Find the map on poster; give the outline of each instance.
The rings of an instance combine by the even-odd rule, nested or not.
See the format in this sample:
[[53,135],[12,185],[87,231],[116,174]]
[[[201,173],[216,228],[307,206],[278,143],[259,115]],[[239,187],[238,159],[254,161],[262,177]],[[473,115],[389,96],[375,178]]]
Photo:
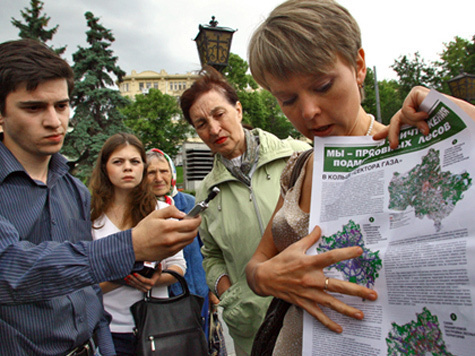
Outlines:
[[330,331],[308,314],[304,312],[303,355],[321,356],[359,355],[363,356],[396,355],[472,355],[475,342],[475,221],[473,213],[475,209],[475,122],[454,103],[435,91],[431,91],[422,106],[429,114],[428,124],[431,132],[424,137],[415,127],[403,127],[399,135],[400,143],[398,149],[391,149],[386,140],[376,141],[369,137],[332,137],[315,139],[313,180],[309,230],[318,224],[323,231],[320,240],[308,250],[308,254],[317,254],[337,248],[358,245],[365,251],[360,257],[330,265],[325,272],[326,276],[352,282],[378,291],[378,300],[374,302],[335,293],[335,297],[364,312],[365,318],[361,321],[349,318],[323,306],[322,310],[343,328],[341,335]]

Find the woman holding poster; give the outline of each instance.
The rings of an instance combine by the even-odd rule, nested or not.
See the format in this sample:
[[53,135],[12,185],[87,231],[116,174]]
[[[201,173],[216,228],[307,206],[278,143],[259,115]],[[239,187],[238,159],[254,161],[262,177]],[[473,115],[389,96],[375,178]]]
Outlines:
[[[424,132],[427,126],[423,121],[428,114],[416,111],[427,92],[422,88],[413,89],[403,108],[395,117],[394,126],[390,130],[375,120],[373,116],[365,112],[361,104],[363,97],[363,85],[366,74],[365,52],[362,48],[360,30],[355,20],[347,10],[333,0],[289,0],[275,8],[252,36],[249,47],[249,62],[252,75],[259,84],[275,96],[283,112],[298,131],[308,138],[334,136],[372,136],[379,139],[387,136],[389,131],[392,144],[397,146],[397,133],[401,124],[408,123],[418,126]],[[302,341],[303,309],[332,331],[342,333],[342,327],[326,315],[319,306],[329,307],[337,312],[359,320],[364,318],[363,312],[344,303],[327,292],[358,296],[369,301],[377,300],[377,292],[362,286],[335,278],[327,278],[324,274],[324,268],[342,260],[356,258],[364,252],[357,246],[333,250],[315,255],[306,255],[306,251],[319,239],[321,231],[318,226],[308,235],[313,165],[312,155],[305,160],[295,182],[290,180],[300,153],[296,153],[290,158],[281,176],[281,195],[272,218],[255,253],[246,268],[247,279],[251,288],[256,294],[264,296],[271,295],[292,305],[287,309],[275,310],[267,316],[284,315],[281,325],[263,324],[254,344],[253,355],[298,355],[302,353]]]

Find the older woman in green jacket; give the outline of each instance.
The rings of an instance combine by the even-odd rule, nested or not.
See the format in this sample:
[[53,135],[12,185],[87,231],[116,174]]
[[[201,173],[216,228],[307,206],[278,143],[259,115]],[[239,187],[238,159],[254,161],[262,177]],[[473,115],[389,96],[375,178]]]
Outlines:
[[237,356],[250,354],[253,340],[266,312],[270,299],[257,296],[251,291],[246,282],[245,267],[258,246],[267,224],[275,208],[280,192],[280,176],[288,158],[296,151],[301,151],[310,148],[308,144],[301,141],[291,139],[281,140],[270,133],[259,129],[249,130],[242,128],[242,108],[235,91],[218,72],[211,68],[207,68],[201,72],[200,78],[182,95],[180,101],[184,116],[215,155],[213,169],[203,180],[196,195],[197,201],[204,200],[213,187],[217,186],[221,191],[215,199],[210,202],[209,207],[202,215],[200,234],[203,244],[202,251],[204,258],[203,264],[206,274],[208,286],[221,299],[219,304],[223,309],[223,318],[233,339]]

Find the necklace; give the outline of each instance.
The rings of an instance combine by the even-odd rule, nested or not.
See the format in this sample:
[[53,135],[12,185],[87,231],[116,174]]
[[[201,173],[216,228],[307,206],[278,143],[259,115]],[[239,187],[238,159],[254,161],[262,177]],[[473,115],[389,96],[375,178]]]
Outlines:
[[368,129],[365,135],[365,136],[369,136],[371,134],[373,127],[373,123],[374,125],[375,118],[372,114],[368,114],[371,119],[371,121]]

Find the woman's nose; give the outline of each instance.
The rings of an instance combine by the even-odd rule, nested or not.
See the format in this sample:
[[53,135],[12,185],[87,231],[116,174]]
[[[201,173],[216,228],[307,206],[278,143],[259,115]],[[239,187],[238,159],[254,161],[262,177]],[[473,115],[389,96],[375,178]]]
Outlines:
[[308,95],[302,95],[300,100],[300,104],[302,116],[304,120],[308,121],[313,119],[322,112],[321,111],[321,110],[318,100],[315,96],[306,94]]
[[126,161],[125,160],[124,167],[123,165],[125,171],[131,170],[132,164],[130,162]]
[[217,135],[219,132],[221,128],[219,122],[216,120],[210,120],[209,125],[209,132],[214,135]]

